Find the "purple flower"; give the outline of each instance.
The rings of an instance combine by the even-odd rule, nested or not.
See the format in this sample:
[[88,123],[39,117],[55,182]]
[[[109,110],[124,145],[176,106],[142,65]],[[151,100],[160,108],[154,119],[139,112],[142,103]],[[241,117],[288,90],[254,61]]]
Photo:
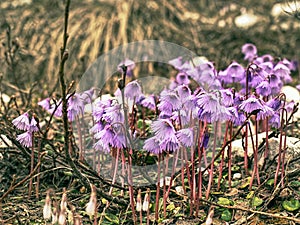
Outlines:
[[279,64],[276,64],[273,70],[274,73],[280,77],[283,82],[287,83],[292,81],[292,79],[290,75],[290,69],[285,65],[281,62],[277,63]]
[[262,96],[269,96],[271,93],[271,88],[268,81],[262,81],[256,88],[256,93]]
[[183,84],[187,84],[186,85],[190,83],[190,81],[187,74],[183,72],[179,72],[176,77],[176,81],[179,85]]
[[171,137],[171,136],[175,136],[175,129],[170,120],[166,119],[158,119],[151,124],[151,128],[154,133],[157,140],[161,141],[165,140],[168,136]]
[[260,67],[256,67],[258,68],[255,68],[251,74],[252,76],[250,78],[250,83],[251,87],[256,88],[257,86],[258,85],[267,78],[268,74]]
[[102,141],[104,145],[108,145],[112,146],[114,145],[114,141],[115,131],[114,133],[113,129],[111,125],[106,125],[103,130],[100,131],[95,134],[94,137],[97,139],[102,140]]
[[259,57],[255,58],[254,63],[259,64],[261,64],[267,62],[272,62],[274,58],[272,58],[274,57],[268,54],[264,54],[266,55],[263,55]]
[[229,83],[238,82],[242,80],[244,78],[245,74],[245,70],[241,65],[236,62],[233,62],[228,66],[226,70],[222,71],[219,72],[218,77],[220,80],[227,84]]
[[109,145],[104,143],[103,140],[102,141],[101,139],[97,141],[93,146],[94,149],[104,153],[108,153],[110,152],[110,148]]
[[281,106],[282,104],[280,100],[281,99],[275,98],[270,99],[267,103],[266,101],[266,105],[273,109],[273,111],[277,111]]
[[154,111],[156,110],[156,106],[155,97],[154,95],[150,95],[148,96],[144,99],[141,101],[141,105],[144,107],[149,108],[149,109]]
[[257,110],[263,110],[263,107],[259,100],[254,96],[250,96],[250,97],[241,103],[240,108],[242,110],[247,113],[251,113]]
[[123,148],[127,146],[126,145],[127,142],[125,134],[123,132],[119,132],[115,134],[113,143],[113,147],[119,148]]
[[121,62],[118,66],[118,69],[121,73],[122,71],[121,67],[123,66],[123,65],[127,67],[127,76],[132,77],[133,75],[133,69],[135,68],[135,64],[134,61],[133,61],[129,59],[125,59],[125,60]]
[[229,89],[222,89],[224,90],[220,90],[220,91],[222,98],[222,104],[225,106],[231,106],[234,102],[233,98],[233,94],[231,90]]
[[285,105],[285,109],[286,109],[288,113],[292,112],[294,108],[295,104],[295,103],[293,100],[291,101],[287,104]]
[[84,104],[83,100],[79,94],[77,93],[74,94],[74,95],[69,98],[68,103],[68,110],[67,108],[68,113],[68,117],[69,121],[74,121],[77,115],[78,116],[79,114],[83,114],[84,110]]
[[123,123],[124,121],[124,116],[121,104],[115,103],[115,104],[105,108],[104,115],[103,113],[103,118],[106,122],[111,123],[119,122]]
[[30,127],[29,116],[28,112],[25,112],[25,113],[21,115],[13,120],[12,121],[13,125],[14,125],[20,130],[28,131],[29,127]]
[[100,121],[96,122],[96,124],[90,129],[90,133],[94,134],[99,132],[104,129],[104,124]]
[[38,125],[38,123],[34,117],[34,116],[31,118],[30,125],[27,131],[32,132],[37,132],[39,130]]
[[174,111],[171,116],[170,119],[172,119],[174,122],[183,126],[189,124],[190,120],[190,114],[189,114],[183,109],[175,111]]
[[274,67],[272,62],[264,62],[260,64],[259,63],[259,67],[263,69],[267,74],[271,74],[273,71],[273,67]]
[[180,148],[180,144],[176,136],[174,135],[167,135],[165,139],[160,142],[160,148],[166,151],[171,153],[178,150]]
[[168,63],[174,67],[175,69],[180,70],[183,63],[182,58],[180,55],[178,58],[173,59],[168,62]]
[[263,105],[263,109],[258,112],[257,115],[257,120],[262,120],[266,119],[266,118],[271,116],[274,115],[274,112],[272,108],[266,105]]
[[54,112],[54,116],[59,117],[63,116],[62,115],[62,103],[61,99],[55,103],[51,104],[51,106],[49,110],[47,111],[51,114],[53,114]]
[[161,94],[160,102],[158,105],[158,109],[161,111],[165,111],[169,113],[173,110],[179,110],[182,105],[179,98],[176,94],[176,93],[169,91],[163,91]]
[[50,109],[50,98],[49,97],[45,99],[38,102],[38,105],[42,107],[43,109],[48,110]]
[[267,77],[269,77],[269,82],[271,87],[274,87],[279,86],[277,85],[281,82],[279,77],[275,74],[271,74]]
[[245,60],[252,61],[257,55],[257,50],[256,46],[250,43],[247,43],[243,45],[242,48],[242,52],[245,56],[244,57]]
[[229,115],[229,113],[227,109],[221,103],[221,96],[220,92],[215,92],[207,93],[203,92],[198,95],[197,104],[200,109],[198,112],[198,115],[199,119],[204,120],[208,122],[221,121],[226,120]]
[[16,140],[20,142],[20,144],[26,147],[32,147],[32,137],[33,133],[29,131],[25,131],[27,132],[18,135],[16,139]]
[[176,135],[178,139],[183,146],[190,147],[195,144],[194,142],[194,138],[193,129],[191,128],[184,128],[186,129],[182,129],[176,132]]
[[152,138],[148,138],[144,143],[143,149],[149,152],[154,154],[158,154],[162,153],[162,149],[160,148],[159,141],[154,137],[150,137]]
[[280,117],[279,113],[274,113],[273,115],[269,120],[269,122],[268,120],[270,126],[275,128],[279,128],[281,126]]
[[202,139],[202,142],[201,147],[205,148],[205,150],[208,146],[210,135],[208,131],[206,131],[205,130],[204,135]]
[[85,91],[80,94],[80,98],[81,98],[84,104],[90,104],[92,101],[95,90],[96,89],[92,88],[90,89]]
[[216,89],[221,87],[220,81],[217,78],[216,73],[217,73],[215,69],[213,64],[210,62],[205,62],[192,69],[188,70],[186,73],[192,78],[202,87],[206,85],[211,88]]
[[126,85],[125,90],[125,97],[126,97],[133,100],[134,99],[140,96],[142,93],[141,87],[139,83],[135,80],[135,81],[130,82]]
[[231,115],[227,118],[231,121],[232,121],[235,126],[239,126],[243,124],[245,122],[246,118],[247,117],[243,114],[245,113],[240,112],[237,110],[237,106],[233,106],[235,107],[229,107],[228,110],[230,114]]

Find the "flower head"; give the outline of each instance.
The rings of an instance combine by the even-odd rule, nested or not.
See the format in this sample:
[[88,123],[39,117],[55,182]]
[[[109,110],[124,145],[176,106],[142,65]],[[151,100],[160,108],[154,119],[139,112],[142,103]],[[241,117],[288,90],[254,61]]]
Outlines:
[[151,110],[155,111],[156,110],[156,106],[155,97],[154,95],[150,95],[148,96],[144,99],[141,101],[141,105],[145,107],[150,109]]
[[30,148],[28,147],[32,147],[32,134],[33,136],[32,132],[26,131],[27,132],[18,135],[16,139],[18,141],[24,146]]
[[271,88],[268,81],[264,80],[266,81],[262,81],[256,88],[256,93],[262,96],[269,96],[271,93]]
[[245,70],[241,65],[236,62],[233,62],[228,66],[226,70],[222,71],[219,72],[218,77],[219,79],[225,83],[229,83],[238,82],[242,80],[244,78],[245,74]]
[[178,139],[183,146],[190,147],[195,144],[194,142],[194,138],[193,129],[191,128],[184,128],[186,129],[182,129],[176,132],[176,135]]
[[143,149],[151,153],[155,154],[159,154],[163,152],[161,148],[160,147],[159,142],[155,137],[151,137],[146,140],[144,144]]
[[243,45],[242,48],[242,52],[245,56],[244,57],[245,60],[251,61],[255,58],[257,54],[257,50],[256,46],[250,43],[247,43]]
[[262,110],[263,108],[263,107],[259,100],[254,96],[250,96],[250,97],[241,103],[240,108],[242,110],[247,113],[251,113],[257,110]]
[[154,133],[157,140],[161,141],[167,138],[167,136],[175,136],[175,129],[170,120],[166,119],[158,119],[151,124],[151,128]]
[[14,119],[12,122],[19,130],[26,130],[26,132],[29,128],[30,127],[29,116],[28,112],[25,112],[25,113]]
[[49,97],[47,98],[42,100],[38,102],[38,105],[42,107],[43,109],[48,110],[49,110],[51,105],[50,104],[50,98]]
[[281,62],[281,63],[276,64],[273,70],[274,73],[279,76],[284,83],[287,83],[292,81],[292,79],[290,75],[290,69],[285,65]]
[[176,77],[176,81],[179,85],[183,84],[187,84],[186,85],[190,83],[190,81],[187,74],[183,72],[179,72]]
[[76,93],[70,97],[68,101],[68,106],[67,113],[69,121],[74,121],[76,117],[80,114],[83,114],[84,110],[84,103],[83,99],[82,99],[80,94]]
[[138,97],[142,94],[142,90],[140,85],[136,80],[131,82],[130,82],[126,85],[125,90],[125,97],[126,97],[133,100],[134,99]]

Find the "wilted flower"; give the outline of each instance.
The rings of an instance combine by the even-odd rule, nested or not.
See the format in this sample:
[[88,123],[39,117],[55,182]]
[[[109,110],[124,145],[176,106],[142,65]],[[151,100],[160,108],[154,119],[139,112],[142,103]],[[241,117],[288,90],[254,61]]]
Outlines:
[[50,190],[47,190],[45,201],[45,204],[43,208],[43,218],[46,220],[50,220],[52,216],[51,201],[50,194]]
[[136,211],[139,212],[142,210],[142,204],[141,200],[142,202],[141,197],[141,190],[139,189],[137,197],[136,206]]
[[142,207],[143,211],[148,211],[149,209],[149,204],[150,206],[149,199],[149,192],[151,191],[148,190],[144,197],[143,206]]
[[97,207],[97,193],[95,185],[91,184],[90,183],[91,188],[91,192],[90,199],[86,206],[86,213],[91,217],[95,215]]

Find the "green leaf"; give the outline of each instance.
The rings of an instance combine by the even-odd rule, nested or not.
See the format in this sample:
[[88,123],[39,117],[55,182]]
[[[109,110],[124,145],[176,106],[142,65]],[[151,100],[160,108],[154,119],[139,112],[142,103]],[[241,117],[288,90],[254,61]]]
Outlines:
[[232,213],[227,209],[226,209],[222,212],[221,217],[221,219],[228,222],[229,221],[230,221],[232,217]]
[[266,184],[270,186],[273,186],[274,184],[274,179],[272,178],[273,179],[269,179]]
[[219,197],[221,198],[218,198],[218,204],[225,205],[230,205],[231,203],[232,202],[228,199],[223,197]]
[[246,199],[251,199],[254,195],[255,192],[253,191],[251,191],[247,194]]
[[260,206],[263,202],[264,201],[260,198],[255,196],[252,201],[252,206],[256,207]]
[[175,206],[173,202],[167,206],[166,209],[170,211],[173,211],[175,208]]
[[247,177],[247,178],[243,180],[241,185],[238,187],[241,189],[243,189],[247,187],[248,186],[249,186],[251,178],[252,177]]
[[294,211],[299,209],[300,208],[300,204],[298,200],[294,199],[290,200],[285,200],[282,204],[283,208],[288,211]]
[[300,187],[300,181],[291,181],[289,185],[292,187],[296,187],[294,188]]

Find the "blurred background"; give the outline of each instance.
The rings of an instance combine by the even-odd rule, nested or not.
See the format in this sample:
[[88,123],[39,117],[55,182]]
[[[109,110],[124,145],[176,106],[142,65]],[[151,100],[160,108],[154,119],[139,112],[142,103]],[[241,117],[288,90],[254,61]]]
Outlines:
[[[300,1],[290,0],[271,0],[267,1],[257,0],[228,1],[210,0],[150,0],[146,1],[138,0],[72,0],[70,10],[69,33],[70,37],[68,46],[70,54],[69,60],[66,66],[66,74],[68,81],[74,80],[78,81],[83,73],[95,61],[97,57],[113,48],[133,41],[150,40],[161,40],[175,43],[189,49],[200,56],[204,56],[215,63],[217,69],[223,69],[233,60],[242,62],[241,48],[244,43],[249,42],[254,43],[257,47],[260,55],[268,53],[276,57],[286,58],[300,61]],[[33,82],[37,82],[38,87],[43,88],[45,97],[55,89],[56,85],[62,35],[64,14],[64,1],[60,0],[2,0],[0,4],[0,40],[2,44],[0,48],[0,72],[3,77],[3,90],[9,93],[14,91],[14,84],[27,91]],[[298,75],[294,73],[294,77],[298,79]]]

